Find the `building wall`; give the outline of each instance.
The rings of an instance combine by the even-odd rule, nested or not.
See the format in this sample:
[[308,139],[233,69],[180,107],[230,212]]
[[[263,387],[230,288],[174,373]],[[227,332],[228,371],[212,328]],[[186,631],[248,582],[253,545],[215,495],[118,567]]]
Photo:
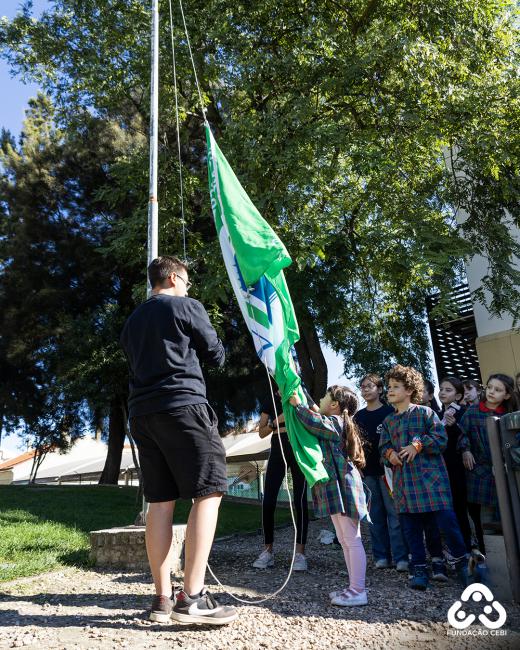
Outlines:
[[[477,332],[476,347],[479,359],[481,374],[485,382],[489,375],[495,372],[502,372],[513,376],[520,371],[520,332],[513,330],[513,318],[507,314],[499,318],[490,314],[486,307],[478,302],[473,302]],[[477,255],[466,264],[466,270],[470,291],[472,292],[481,287],[482,279],[487,275],[488,261],[485,257]],[[451,154],[456,158],[458,151],[446,149],[444,153],[447,167],[463,180],[465,174],[459,169],[453,170]],[[469,216],[465,210],[459,209],[456,216],[458,223],[463,224]],[[511,222],[510,231],[514,238],[520,241],[520,231],[515,224]],[[520,260],[515,259],[516,266],[520,266]]]
[[[504,315],[500,318],[490,315],[485,306],[475,301],[474,311],[478,336],[476,340],[476,346],[481,368],[481,372],[484,382],[491,373],[502,372],[513,376],[520,371],[520,333],[513,328],[513,318],[509,315]],[[475,256],[467,265],[467,274],[469,287],[472,292],[480,287],[482,279],[487,273],[487,259],[481,256]],[[511,234],[520,241],[520,230],[511,224]]]

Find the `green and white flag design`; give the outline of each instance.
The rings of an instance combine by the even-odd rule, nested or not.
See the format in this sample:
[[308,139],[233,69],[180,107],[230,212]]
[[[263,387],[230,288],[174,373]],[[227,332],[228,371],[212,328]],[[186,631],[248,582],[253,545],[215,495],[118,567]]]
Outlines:
[[316,438],[307,431],[297,418],[293,408],[288,405],[288,401],[293,392],[297,390],[303,403],[306,401],[291,353],[291,348],[299,338],[298,326],[283,270],[291,264],[291,259],[284,245],[250,200],[218,146],[208,125],[206,124],[209,184],[212,210],[226,268],[245,321],[251,333],[258,356],[278,385],[282,399],[288,435],[297,460],[310,486],[329,479],[322,462],[322,453]]

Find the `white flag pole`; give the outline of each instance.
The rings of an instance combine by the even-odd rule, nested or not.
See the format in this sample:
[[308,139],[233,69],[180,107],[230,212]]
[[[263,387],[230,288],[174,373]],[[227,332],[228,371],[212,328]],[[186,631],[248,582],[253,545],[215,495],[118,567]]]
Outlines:
[[[152,0],[151,43],[151,78],[150,101],[150,155],[149,180],[148,227],[147,266],[158,256],[158,120],[159,108],[158,104],[159,94],[159,0]],[[148,505],[143,496],[142,511],[142,521],[146,523]],[[150,297],[152,288],[147,280],[147,293]]]
[[[147,267],[158,255],[158,157],[158,124],[159,74],[159,0],[152,0],[151,50],[151,87],[150,110],[150,161],[149,184],[148,225],[148,248]],[[148,296],[151,292],[151,288],[148,283]]]

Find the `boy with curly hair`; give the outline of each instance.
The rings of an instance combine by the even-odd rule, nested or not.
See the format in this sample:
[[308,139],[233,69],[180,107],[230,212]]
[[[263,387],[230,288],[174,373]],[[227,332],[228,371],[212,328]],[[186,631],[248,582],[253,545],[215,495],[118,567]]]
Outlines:
[[412,578],[410,584],[413,589],[425,590],[428,584],[424,532],[432,523],[436,523],[444,535],[448,549],[453,557],[458,575],[465,586],[468,580],[468,555],[453,508],[448,474],[442,454],[447,444],[447,435],[443,425],[431,408],[413,403],[421,400],[423,389],[423,377],[414,368],[397,365],[386,374],[387,400],[396,411],[386,417],[382,425],[379,448],[383,462],[393,470],[393,492],[395,504],[411,556]]

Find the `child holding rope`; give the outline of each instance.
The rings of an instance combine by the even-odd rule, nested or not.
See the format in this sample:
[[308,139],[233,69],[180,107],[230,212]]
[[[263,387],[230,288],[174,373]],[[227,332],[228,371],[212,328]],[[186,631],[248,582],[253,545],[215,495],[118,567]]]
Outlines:
[[295,407],[297,416],[309,432],[317,437],[323,454],[323,463],[329,476],[329,481],[315,484],[312,490],[315,513],[318,517],[330,515],[343,550],[348,571],[350,584],[346,590],[330,592],[331,603],[340,606],[359,606],[368,604],[365,588],[366,556],[363,546],[360,530],[360,522],[367,514],[367,506],[361,476],[358,470],[366,464],[358,429],[352,418],[358,407],[357,397],[349,388],[337,385],[328,388],[318,407],[310,409],[303,405],[295,392],[289,402]]

